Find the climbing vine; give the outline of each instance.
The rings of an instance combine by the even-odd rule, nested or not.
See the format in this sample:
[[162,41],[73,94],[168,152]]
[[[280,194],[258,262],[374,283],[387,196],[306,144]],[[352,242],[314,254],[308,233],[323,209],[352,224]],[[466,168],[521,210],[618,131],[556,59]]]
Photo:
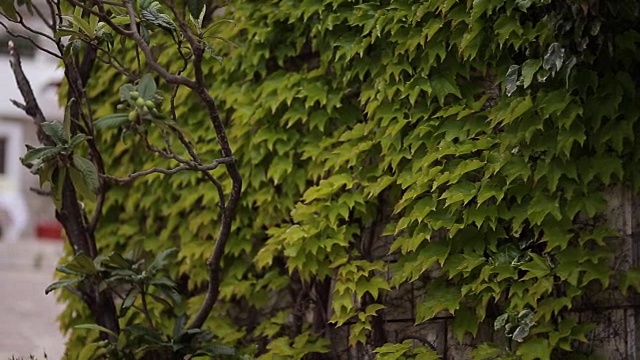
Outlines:
[[[607,189],[624,186],[637,191],[640,150],[634,135],[638,132],[638,4],[634,1],[495,0],[391,1],[303,0],[259,1],[237,0],[216,16],[205,19],[213,28],[204,78],[220,108],[245,186],[222,263],[220,297],[205,325],[224,343],[261,359],[298,358],[403,358],[546,359],[568,353],[589,356],[590,333],[599,324],[581,320],[574,311],[607,292],[624,295],[640,287],[639,270],[613,271],[617,232],[606,223]],[[182,173],[167,177],[150,177],[111,189],[104,201],[104,219],[96,235],[100,246],[113,250],[175,246],[178,250],[169,272],[183,290],[194,295],[185,305],[192,314],[202,302],[208,279],[203,246],[219,231],[215,213],[199,210],[216,207],[217,195],[197,173]],[[102,132],[97,140],[109,173],[128,174],[135,169],[162,166],[166,160],[138,151],[120,131]],[[203,129],[208,117],[192,93],[177,91],[175,112],[203,158],[219,148],[211,132]],[[86,87],[93,100],[96,118],[114,113],[124,79],[115,68],[104,68],[94,74]],[[168,35],[154,34],[149,41],[161,51],[157,61],[172,73],[193,71],[178,63]],[[86,315],[73,300],[62,318],[68,328]],[[441,320],[447,333],[434,342],[428,325]],[[84,334],[72,331],[70,350],[85,345]],[[217,169],[212,172],[230,190],[232,180]],[[119,48],[123,62],[135,62],[135,53]],[[159,310],[154,313],[169,325],[172,321]]]

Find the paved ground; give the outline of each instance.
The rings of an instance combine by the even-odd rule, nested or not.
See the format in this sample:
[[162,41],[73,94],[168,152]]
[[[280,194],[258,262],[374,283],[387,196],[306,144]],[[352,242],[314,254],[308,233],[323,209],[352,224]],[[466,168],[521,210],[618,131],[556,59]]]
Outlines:
[[0,242],[0,360],[6,360],[14,356],[28,359],[30,354],[35,355],[37,359],[43,360],[45,351],[49,360],[58,360],[62,357],[64,346],[64,339],[60,332],[55,319],[62,309],[62,305],[56,303],[54,295],[44,296],[44,289],[52,282],[55,265],[62,251],[62,241],[30,240],[26,239],[21,242],[13,244],[4,243]]

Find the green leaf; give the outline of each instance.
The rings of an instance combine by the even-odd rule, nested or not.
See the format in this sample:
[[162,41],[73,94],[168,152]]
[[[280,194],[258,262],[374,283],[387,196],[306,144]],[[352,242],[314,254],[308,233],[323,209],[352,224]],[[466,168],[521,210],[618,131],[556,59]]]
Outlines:
[[193,18],[198,20],[198,26],[201,27],[202,25],[201,18],[205,10],[205,4],[204,0],[188,0],[188,9],[190,14]]
[[157,87],[154,79],[151,74],[145,74],[140,80],[138,86],[138,90],[140,98],[147,100],[152,100],[157,90]]
[[509,315],[508,313],[505,313],[501,315],[494,321],[494,330],[497,330],[505,326],[507,322]]
[[456,95],[457,97],[461,97],[460,91],[454,80],[454,78],[440,75],[436,75],[429,78],[429,81],[433,92],[438,99],[440,104],[444,104],[445,97],[450,94]]
[[113,252],[108,256],[106,261],[111,265],[120,268],[125,269],[129,269],[131,266],[130,262],[126,259],[120,254],[115,252]]
[[97,269],[93,261],[88,256],[81,252],[76,255],[71,262],[64,265],[65,269],[78,274],[93,275],[97,273]]
[[54,122],[48,121],[41,123],[41,127],[44,133],[48,135],[57,145],[65,145],[67,142],[64,129],[63,124],[59,122]]
[[73,164],[76,169],[79,170],[89,190],[94,193],[98,192],[100,186],[100,182],[97,168],[94,163],[87,159],[76,155],[73,155]]
[[532,260],[529,262],[521,265],[520,268],[529,272],[523,279],[525,280],[531,278],[535,278],[533,277],[540,278],[545,276],[550,273],[550,268],[547,261],[539,255],[531,253],[530,255]]
[[516,65],[511,65],[508,70],[506,75],[505,82],[505,91],[507,96],[510,96],[516,91],[518,83],[520,66]]
[[88,138],[86,135],[82,134],[75,134],[77,135],[73,136],[69,142],[69,143],[68,147],[72,150],[74,150],[77,146]]
[[147,22],[157,26],[173,36],[177,28],[175,24],[168,15],[160,13],[156,9],[149,7],[151,8],[141,10],[140,14],[142,18]]
[[94,30],[85,19],[78,15],[74,14],[71,18],[73,19],[73,23],[75,23],[80,29],[81,30],[90,37],[93,37],[95,32]]
[[535,338],[528,340],[519,346],[516,352],[516,354],[520,355],[522,360],[550,360],[553,347],[550,345],[548,340],[543,338]]
[[82,325],[77,325],[73,328],[80,329],[95,330],[106,333],[112,336],[117,338],[117,335],[112,331],[106,328],[96,324],[80,324]]
[[71,131],[72,118],[71,120],[71,107],[76,100],[75,99],[71,99],[67,104],[65,108],[64,116],[63,121],[64,137],[69,140],[72,136]]
[[119,317],[124,317],[128,311],[132,306],[139,295],[140,293],[140,289],[136,286],[134,286],[128,293],[124,300],[123,300],[121,308],[119,313]]
[[543,64],[543,68],[546,70],[551,71],[552,75],[559,71],[562,66],[564,59],[564,49],[558,43],[554,43],[550,45],[550,46],[544,58]]
[[521,69],[522,71],[523,86],[526,88],[530,85],[536,72],[540,67],[542,65],[542,61],[538,59],[529,59],[523,64]]
[[128,113],[114,113],[116,114],[111,114],[100,118],[94,122],[94,127],[99,130],[117,128],[121,126],[130,122],[129,118]]
[[636,291],[636,292],[640,292],[640,268],[630,268],[621,275],[619,283],[619,287],[622,293],[626,295],[630,287]]
[[[120,98],[121,101],[127,101],[131,100],[131,92],[136,91],[136,88],[131,84],[125,84],[121,86],[119,90]],[[131,102],[132,106],[135,103]]]
[[62,152],[63,148],[59,147],[51,146],[43,146],[45,147],[35,148],[30,150],[21,158],[21,162],[25,165],[34,165],[46,162],[52,159]]
[[356,287],[356,293],[358,297],[362,297],[367,292],[371,294],[373,298],[377,298],[380,290],[387,290],[390,288],[388,283],[385,279],[380,276],[373,276],[370,280],[365,277],[361,277],[357,282]]
[[466,307],[462,307],[455,312],[455,317],[452,326],[452,331],[458,341],[462,342],[465,334],[470,333],[474,337],[478,329],[479,324],[479,320],[477,314],[472,310]]
[[64,167],[57,167],[52,170],[52,198],[57,209],[61,209],[62,199],[62,194],[67,174],[67,169]]
[[460,288],[455,286],[449,286],[441,280],[433,280],[433,282],[427,287],[425,295],[425,301],[417,304],[416,311],[416,323],[421,323],[430,319],[437,315],[441,311],[446,310],[453,312],[458,308],[462,296]]
[[101,348],[101,343],[86,343],[79,352],[75,360],[92,360],[96,359],[101,358],[100,354],[107,350],[102,349],[102,352],[98,352]]
[[532,2],[532,0],[516,0],[516,4],[521,11],[525,11],[531,6]]
[[528,325],[519,325],[515,331],[512,336],[513,340],[517,341],[518,342],[523,342],[525,337],[529,334],[530,329]]
[[176,248],[171,248],[166,250],[165,250],[159,254],[158,254],[149,267],[148,270],[150,273],[154,273],[159,270],[163,269],[166,265],[169,257],[177,253],[178,249]]
[[81,281],[83,279],[79,278],[76,278],[72,279],[66,279],[57,281],[49,285],[45,290],[45,295],[49,294],[51,292],[56,289],[72,285],[77,283]]
[[471,354],[474,360],[481,360],[492,359],[501,354],[502,352],[500,348],[497,345],[484,343],[480,345],[474,349]]
[[86,181],[82,173],[75,168],[71,167],[69,169],[69,175],[76,192],[84,198],[89,200],[94,201],[96,197],[96,194],[90,190],[89,186]]

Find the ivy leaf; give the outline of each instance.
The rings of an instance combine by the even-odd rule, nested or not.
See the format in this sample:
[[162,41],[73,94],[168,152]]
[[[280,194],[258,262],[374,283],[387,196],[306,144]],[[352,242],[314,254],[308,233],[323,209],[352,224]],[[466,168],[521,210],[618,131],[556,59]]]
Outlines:
[[518,82],[520,67],[521,66],[515,65],[511,65],[508,70],[506,76],[505,83],[505,87],[507,96],[510,96],[516,91]]
[[523,342],[525,337],[529,334],[529,326],[525,325],[520,325],[515,331],[512,336],[513,340],[517,341],[518,342]]
[[463,339],[466,333],[471,333],[474,337],[478,329],[479,324],[479,320],[477,314],[469,308],[465,307],[461,307],[460,309],[455,312],[455,316],[452,327],[453,327],[452,331],[456,338],[461,342]]
[[501,315],[494,321],[494,330],[497,330],[505,326],[508,319],[509,315],[508,313],[505,313]]
[[523,64],[521,69],[522,71],[522,75],[523,85],[526,89],[531,83],[536,72],[540,68],[542,61],[538,59],[529,59]]
[[524,270],[528,270],[529,272],[523,279],[525,280],[531,278],[541,278],[545,276],[550,272],[550,268],[547,261],[538,255],[532,253],[530,255],[532,259],[531,261],[520,266],[520,268]]
[[474,360],[481,360],[492,359],[501,354],[502,352],[500,348],[497,345],[484,343],[475,348],[471,353]]
[[100,179],[99,181],[98,171],[94,163],[87,159],[76,155],[73,155],[73,164],[76,169],[80,171],[85,182],[90,191],[97,194],[100,184]]
[[434,280],[427,289],[424,302],[418,304],[416,308],[416,323],[421,323],[434,317],[441,311],[446,310],[453,312],[458,309],[462,295],[459,287],[449,287],[444,281],[438,280]]
[[551,352],[553,348],[549,343],[548,339],[540,338],[535,338],[528,340],[518,347],[516,352],[522,360],[549,360],[551,357]]
[[543,67],[546,70],[550,70],[551,74],[555,74],[562,66],[564,59],[564,49],[558,43],[554,43],[550,45],[550,46],[544,58]]
[[380,276],[375,276],[370,279],[363,277],[358,280],[356,286],[356,293],[358,297],[362,297],[367,292],[371,294],[373,298],[377,298],[380,290],[387,290],[390,288],[388,283],[385,279]]
[[566,87],[568,90],[569,86],[569,81],[573,68],[577,63],[577,60],[575,56],[571,56],[567,61],[565,65],[565,79]]
[[619,283],[619,287],[624,295],[626,295],[630,287],[636,291],[636,292],[640,292],[640,268],[630,268],[621,275]]
[[430,84],[433,92],[438,99],[439,103],[443,104],[446,96],[450,94],[456,95],[457,97],[461,97],[460,91],[457,86],[453,80],[453,77],[449,77],[440,75],[435,75],[429,79]]
[[517,5],[519,9],[526,12],[527,9],[531,6],[532,2],[532,0],[516,0],[516,7]]

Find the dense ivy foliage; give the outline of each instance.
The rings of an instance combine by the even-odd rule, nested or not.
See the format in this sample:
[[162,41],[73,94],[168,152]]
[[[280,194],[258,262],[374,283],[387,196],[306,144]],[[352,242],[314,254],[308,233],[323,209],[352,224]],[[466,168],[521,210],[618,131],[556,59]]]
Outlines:
[[[602,220],[606,189],[620,184],[637,190],[640,149],[636,137],[640,112],[637,83],[640,56],[637,1],[494,0],[392,1],[304,0],[236,1],[226,10],[227,21],[214,22],[211,45],[219,59],[211,57],[208,81],[226,116],[231,144],[236,152],[244,182],[242,202],[224,261],[222,296],[207,324],[222,342],[264,359],[297,358],[316,352],[320,358],[375,351],[380,358],[439,358],[428,346],[418,347],[393,335],[387,321],[408,315],[418,325],[452,313],[452,334],[471,345],[476,360],[498,356],[504,359],[541,359],[579,349],[593,326],[576,321],[570,310],[601,290],[622,291],[640,285],[636,270],[622,275],[611,270],[611,231]],[[100,245],[113,250],[180,248],[170,274],[194,295],[202,291],[207,276],[204,264],[217,227],[216,193],[196,174],[184,174],[169,177],[153,176],[109,191],[99,237]],[[111,172],[127,174],[136,169],[165,165],[166,161],[137,150],[136,141],[109,131],[101,139]],[[178,93],[180,126],[192,131],[197,150],[216,158],[218,149],[214,135],[199,131],[208,118],[197,100]],[[103,69],[87,89],[96,100],[97,117],[113,113],[122,79],[113,69]],[[74,301],[62,318],[66,326],[82,321],[81,305]],[[159,60],[176,72],[181,69],[174,53],[164,52]],[[73,330],[70,349],[86,344],[86,331]],[[155,33],[151,41],[159,47],[172,40]],[[499,330],[492,339],[482,334],[495,323]],[[193,312],[202,299],[195,296],[187,306]],[[167,318],[162,324],[171,330],[174,319]],[[125,61],[135,62],[135,54],[125,53]]]

